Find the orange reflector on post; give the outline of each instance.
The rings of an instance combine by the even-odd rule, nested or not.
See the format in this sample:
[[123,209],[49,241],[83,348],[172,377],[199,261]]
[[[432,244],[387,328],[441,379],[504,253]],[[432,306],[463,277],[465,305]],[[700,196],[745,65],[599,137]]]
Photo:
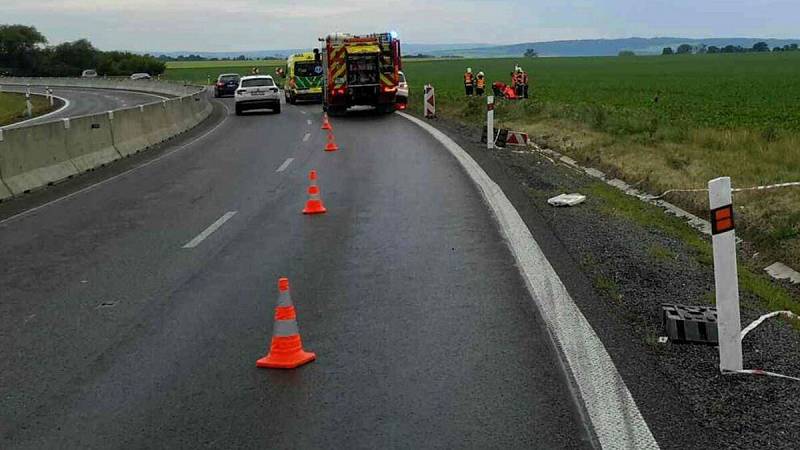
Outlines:
[[733,213],[733,209],[732,205],[728,205],[712,210],[711,214],[712,234],[719,234],[734,230],[735,227]]

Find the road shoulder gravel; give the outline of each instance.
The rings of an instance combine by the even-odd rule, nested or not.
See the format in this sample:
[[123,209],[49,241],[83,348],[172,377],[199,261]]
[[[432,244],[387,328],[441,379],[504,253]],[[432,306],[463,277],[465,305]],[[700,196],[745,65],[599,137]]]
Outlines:
[[[439,118],[431,123],[452,138],[470,154],[502,189],[520,214],[588,321],[602,340],[661,447],[678,449],[747,447],[770,448],[792,448],[800,439],[800,431],[789,418],[796,416],[800,406],[796,400],[800,385],[792,381],[767,378],[720,376],[717,347],[658,343],[663,333],[660,315],[661,303],[710,304],[713,300],[713,269],[700,253],[669,229],[686,226],[657,208],[643,203],[589,177],[532,152],[507,149],[488,151],[479,141],[481,130]],[[800,348],[797,332],[787,323],[779,319],[762,325],[744,341],[745,366],[795,375],[800,374]],[[545,201],[554,195],[575,192],[589,194],[586,203],[574,208],[552,208]],[[750,294],[742,293],[742,320],[744,325],[766,312],[762,301]],[[670,226],[660,226],[662,220]]]

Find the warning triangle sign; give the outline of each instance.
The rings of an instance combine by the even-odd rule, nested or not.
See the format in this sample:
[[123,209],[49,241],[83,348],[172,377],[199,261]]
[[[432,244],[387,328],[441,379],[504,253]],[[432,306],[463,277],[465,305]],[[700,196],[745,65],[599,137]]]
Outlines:
[[516,136],[516,133],[509,133],[508,138],[507,136],[506,143],[509,144],[514,144],[519,145],[519,142]]

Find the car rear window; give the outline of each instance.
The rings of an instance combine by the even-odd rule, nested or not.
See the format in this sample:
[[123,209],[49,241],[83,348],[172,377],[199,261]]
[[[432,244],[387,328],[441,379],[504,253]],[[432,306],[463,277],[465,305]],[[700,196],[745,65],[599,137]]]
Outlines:
[[240,77],[236,75],[225,75],[227,76],[222,76],[220,77],[220,81],[226,82],[229,81],[234,81],[239,80]]
[[273,80],[269,78],[259,78],[255,79],[248,79],[242,81],[242,87],[259,87],[264,86],[269,87],[274,86]]

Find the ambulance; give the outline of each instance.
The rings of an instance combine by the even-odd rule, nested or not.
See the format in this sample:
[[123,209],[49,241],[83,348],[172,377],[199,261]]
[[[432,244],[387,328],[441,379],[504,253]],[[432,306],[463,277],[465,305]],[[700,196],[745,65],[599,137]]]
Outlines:
[[294,104],[298,101],[307,100],[321,102],[323,95],[323,68],[313,52],[307,52],[289,56],[285,73],[284,91],[287,103]]

